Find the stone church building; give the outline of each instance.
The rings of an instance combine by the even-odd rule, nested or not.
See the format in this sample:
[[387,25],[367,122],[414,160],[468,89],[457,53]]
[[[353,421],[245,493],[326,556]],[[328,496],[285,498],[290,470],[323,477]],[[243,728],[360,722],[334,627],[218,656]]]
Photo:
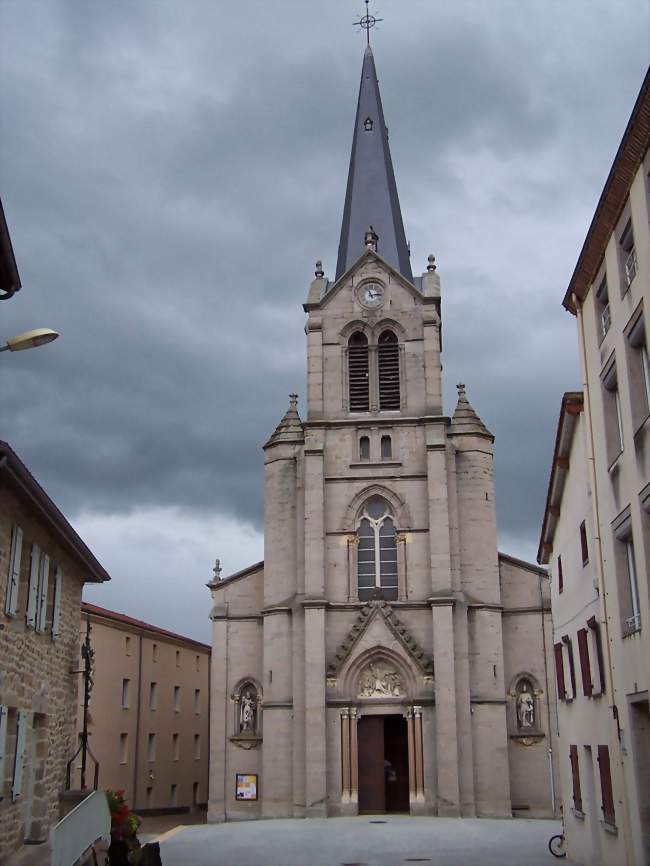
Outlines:
[[213,632],[209,820],[395,812],[448,816],[550,816],[554,811],[556,700],[552,677],[549,584],[545,570],[497,552],[492,437],[458,385],[458,403],[451,418],[442,411],[441,286],[432,256],[422,277],[412,274],[371,47],[364,56],[335,280],[327,280],[319,262],[306,298],[308,394],[303,421],[295,398],[265,446],[265,560],[222,580],[218,563],[211,583]]

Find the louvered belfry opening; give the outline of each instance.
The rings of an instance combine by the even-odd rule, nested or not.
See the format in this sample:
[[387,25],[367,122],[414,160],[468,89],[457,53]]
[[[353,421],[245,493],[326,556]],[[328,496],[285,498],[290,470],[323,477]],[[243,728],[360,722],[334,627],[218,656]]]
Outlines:
[[369,363],[368,340],[362,332],[357,331],[351,335],[348,345],[349,387],[349,407],[351,411],[365,412],[369,411]]
[[386,330],[380,335],[378,345],[378,369],[379,391],[379,410],[400,410],[400,383],[399,360],[399,348],[396,335],[391,331]]

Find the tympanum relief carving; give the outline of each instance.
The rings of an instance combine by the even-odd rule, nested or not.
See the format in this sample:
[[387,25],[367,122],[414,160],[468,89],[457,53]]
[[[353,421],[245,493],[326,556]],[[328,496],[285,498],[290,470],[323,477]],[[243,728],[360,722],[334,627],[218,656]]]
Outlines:
[[396,669],[388,662],[372,662],[360,673],[359,682],[358,698],[400,697],[404,695],[404,691],[400,676]]

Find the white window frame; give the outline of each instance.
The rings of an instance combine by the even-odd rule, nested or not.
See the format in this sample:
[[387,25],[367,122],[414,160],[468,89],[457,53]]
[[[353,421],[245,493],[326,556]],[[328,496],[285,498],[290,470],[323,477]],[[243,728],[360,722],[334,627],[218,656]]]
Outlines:
[[18,710],[17,714],[15,750],[14,759],[13,778],[11,791],[12,801],[16,801],[22,795],[24,773],[26,757],[26,743],[29,715],[27,711]]
[[27,604],[25,617],[27,627],[31,628],[35,627],[37,611],[38,597],[40,550],[37,544],[33,544],[31,552],[30,569]]
[[592,684],[592,697],[595,697],[603,693],[603,686],[602,677],[603,673],[600,667],[600,659],[598,653],[597,634],[595,628],[587,627],[588,640],[587,643]]
[[37,606],[35,628],[38,633],[44,633],[46,629],[48,590],[50,563],[49,555],[45,554],[40,558]]
[[128,732],[121,732],[120,735],[120,764],[125,766],[128,762]]
[[22,551],[23,535],[23,531],[18,525],[14,525],[12,531],[9,564],[7,595],[6,601],[5,612],[10,616],[16,616],[17,610],[20,587],[20,572]]
[[0,707],[0,802],[4,797],[5,765],[6,748],[7,744],[8,722],[8,716],[9,708],[2,704]]
[[60,631],[61,599],[63,574],[58,567],[55,572],[54,580],[53,601],[52,621],[51,628],[51,637],[53,641],[57,641]]
[[640,348],[643,377],[643,383],[645,389],[647,404],[650,411],[650,360],[645,343]]
[[[572,700],[576,698],[576,696],[573,685],[572,669],[569,646],[572,650],[572,644],[568,643],[562,639],[562,656],[564,676],[565,694],[566,700]],[[573,669],[575,675],[575,658]]]
[[640,606],[640,602],[635,555],[633,539],[631,535],[624,541],[626,555],[627,573],[629,583],[631,604],[632,608],[632,615],[626,619],[626,624],[630,630],[635,631],[641,628]]

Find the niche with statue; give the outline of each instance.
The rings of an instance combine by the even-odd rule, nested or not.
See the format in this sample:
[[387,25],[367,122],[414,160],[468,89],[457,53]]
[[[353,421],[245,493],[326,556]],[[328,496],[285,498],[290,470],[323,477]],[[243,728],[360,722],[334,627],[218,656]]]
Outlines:
[[233,733],[230,739],[235,745],[246,749],[255,748],[262,741],[261,718],[262,694],[260,685],[252,678],[247,678],[239,683],[231,696],[233,707]]
[[510,737],[518,740],[525,745],[530,745],[538,741],[545,736],[541,716],[541,698],[543,693],[534,677],[528,673],[520,673],[512,680],[508,695],[508,727]]

